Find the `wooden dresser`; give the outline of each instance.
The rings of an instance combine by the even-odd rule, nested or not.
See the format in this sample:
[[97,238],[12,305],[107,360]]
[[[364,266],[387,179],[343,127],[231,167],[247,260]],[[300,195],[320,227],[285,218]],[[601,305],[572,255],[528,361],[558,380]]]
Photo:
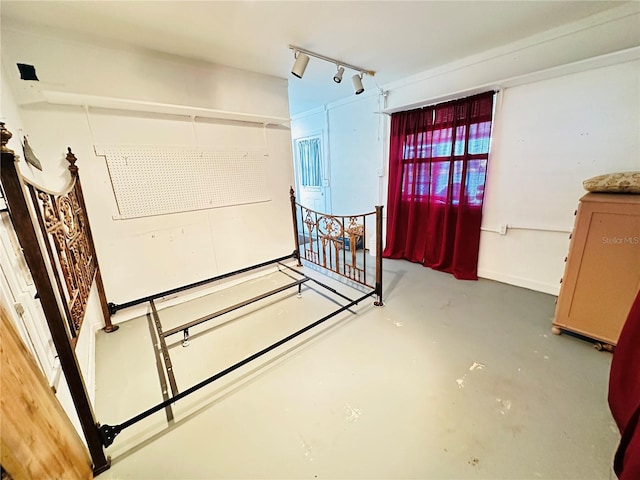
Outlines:
[[580,199],[558,300],[552,329],[553,333],[560,334],[562,330],[574,332],[606,344],[615,346],[622,327],[635,297],[640,288],[640,195],[626,194],[588,193]]

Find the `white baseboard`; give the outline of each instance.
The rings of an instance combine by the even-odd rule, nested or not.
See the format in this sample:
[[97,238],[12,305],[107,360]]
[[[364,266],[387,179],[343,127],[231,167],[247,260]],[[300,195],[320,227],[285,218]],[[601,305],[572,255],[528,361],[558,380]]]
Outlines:
[[509,274],[483,269],[478,269],[478,276],[482,278],[493,280],[504,283],[537,291],[557,296],[559,294],[560,284],[551,284]]

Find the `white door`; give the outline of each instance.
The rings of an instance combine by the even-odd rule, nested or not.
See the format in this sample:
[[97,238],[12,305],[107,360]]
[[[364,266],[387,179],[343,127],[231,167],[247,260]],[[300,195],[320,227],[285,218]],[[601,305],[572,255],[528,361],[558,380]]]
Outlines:
[[325,163],[323,157],[322,139],[321,135],[314,135],[294,140],[295,171],[297,184],[296,195],[297,201],[304,206],[313,210],[324,213],[331,213],[327,211],[328,204],[327,198],[329,186],[328,177],[325,171]]
[[4,200],[0,193],[0,301],[5,307],[10,319],[20,334],[25,344],[52,386],[56,386],[60,371],[57,356],[40,302],[35,298],[36,291],[8,213],[5,208]]

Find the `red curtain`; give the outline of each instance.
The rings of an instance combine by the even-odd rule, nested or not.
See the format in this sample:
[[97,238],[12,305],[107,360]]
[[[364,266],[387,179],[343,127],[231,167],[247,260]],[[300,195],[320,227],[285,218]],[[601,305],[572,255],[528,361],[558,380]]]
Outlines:
[[614,470],[619,480],[638,480],[640,476],[640,350],[638,346],[640,342],[640,292],[639,290],[620,334],[611,364],[609,382],[608,401],[612,415],[621,433],[621,437],[614,461]]
[[487,92],[479,95],[416,110],[396,113],[391,116],[391,130],[389,164],[388,207],[386,247],[382,255],[387,258],[403,258],[442,271],[448,272],[460,279],[477,279],[477,266],[484,191],[491,128],[494,92]]

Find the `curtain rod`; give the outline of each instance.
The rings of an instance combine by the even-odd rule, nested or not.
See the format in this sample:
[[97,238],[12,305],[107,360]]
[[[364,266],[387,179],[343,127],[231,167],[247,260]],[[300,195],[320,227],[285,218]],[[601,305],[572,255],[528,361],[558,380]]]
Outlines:
[[460,91],[450,93],[426,100],[403,106],[382,110],[382,113],[390,115],[394,113],[421,109],[439,104],[466,98],[485,93],[492,92],[495,94],[502,92],[506,88],[502,87],[496,87],[495,84],[493,86],[489,86]]

